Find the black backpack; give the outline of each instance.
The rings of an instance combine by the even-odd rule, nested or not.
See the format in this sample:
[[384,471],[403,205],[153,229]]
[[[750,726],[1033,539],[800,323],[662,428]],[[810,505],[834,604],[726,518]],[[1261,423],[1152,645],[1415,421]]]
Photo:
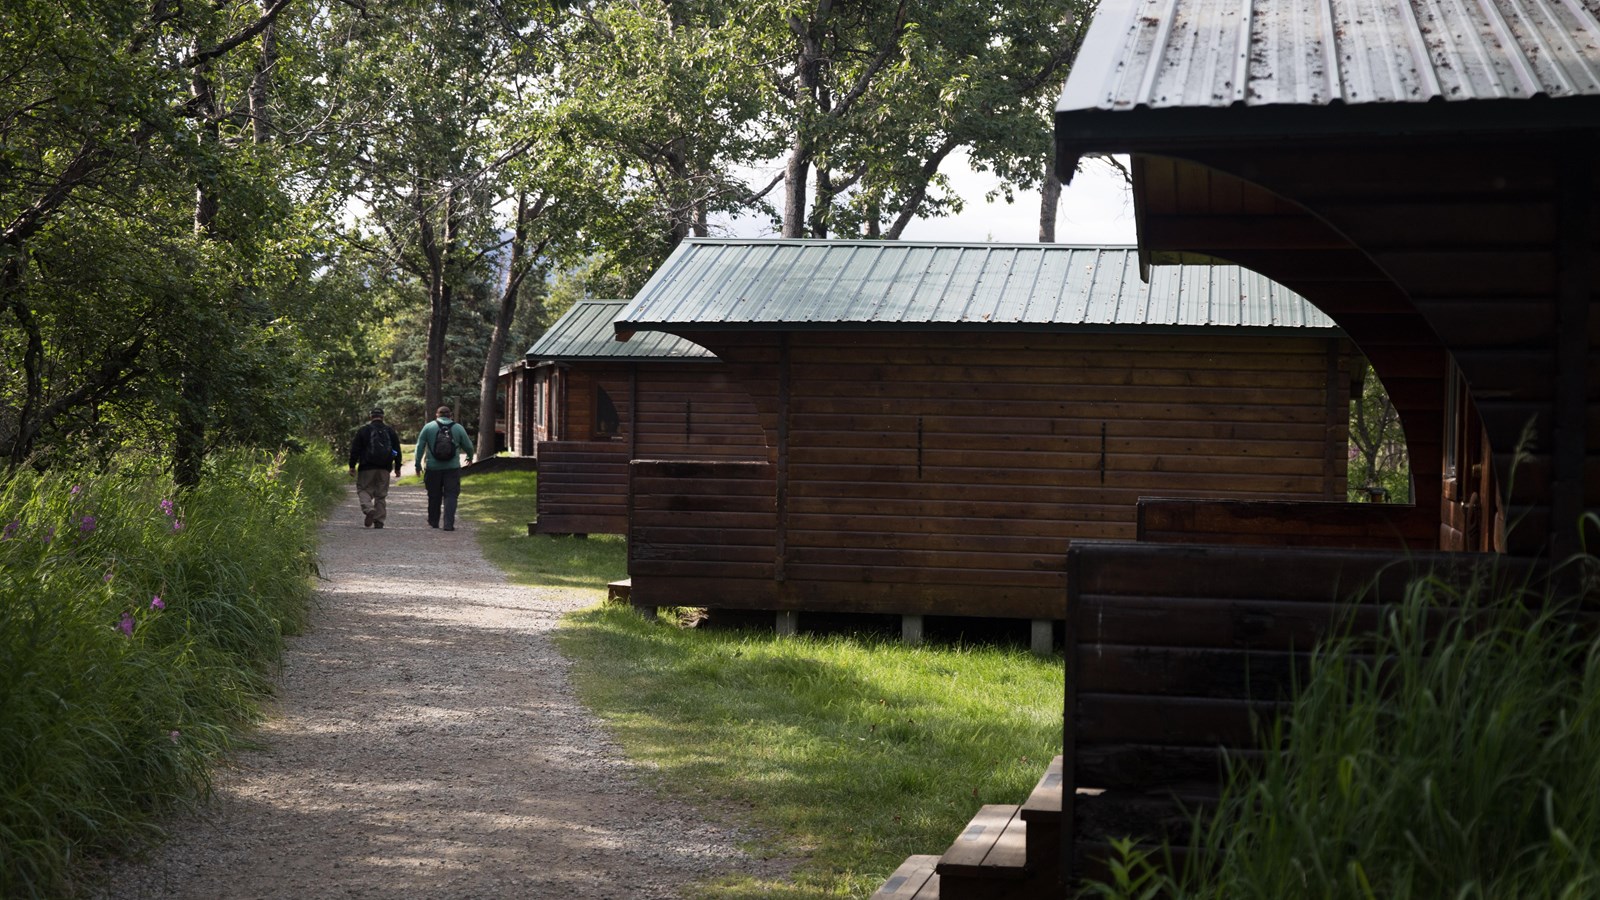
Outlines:
[[454,423],[450,424],[439,422],[433,442],[431,454],[434,458],[442,461],[456,459],[458,451],[453,436]]
[[391,441],[389,427],[382,425],[371,426],[367,438],[363,461],[366,465],[387,468],[393,465],[395,454],[395,449]]

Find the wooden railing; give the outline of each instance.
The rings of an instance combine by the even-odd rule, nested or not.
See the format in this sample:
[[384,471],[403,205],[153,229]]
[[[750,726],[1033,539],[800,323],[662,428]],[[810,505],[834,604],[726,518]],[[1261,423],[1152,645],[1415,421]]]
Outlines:
[[629,468],[629,551],[630,601],[637,606],[697,606],[730,608],[765,609],[774,608],[777,519],[774,469],[767,462],[634,460]]
[[1297,673],[1304,673],[1308,651],[1337,627],[1368,631],[1378,625],[1385,605],[1400,602],[1409,581],[1426,571],[1448,583],[1464,584],[1475,578],[1492,578],[1495,584],[1523,584],[1547,570],[1541,561],[1480,555],[1293,548],[1078,542],[1068,552],[1062,854],[1069,876],[1103,875],[1109,840],[1130,836],[1184,843],[1189,809],[1203,809],[1219,794],[1223,752],[1250,759],[1260,730],[1286,704]]
[[1411,550],[1435,550],[1439,545],[1439,515],[1415,506],[1365,503],[1142,498],[1138,502],[1137,541],[1155,543],[1194,543],[1285,547],[1302,546]]
[[628,445],[621,441],[544,441],[537,444],[538,474],[536,534],[623,534],[627,532]]

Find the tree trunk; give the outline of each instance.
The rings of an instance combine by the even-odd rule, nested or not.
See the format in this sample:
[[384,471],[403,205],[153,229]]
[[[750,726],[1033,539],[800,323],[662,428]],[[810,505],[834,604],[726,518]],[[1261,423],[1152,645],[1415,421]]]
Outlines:
[[519,193],[515,225],[505,285],[500,298],[496,320],[484,362],[480,384],[478,432],[476,447],[476,461],[481,462],[495,455],[494,438],[497,422],[496,401],[500,367],[507,337],[515,314],[521,284],[531,266],[531,260],[527,259],[529,209],[526,193]]
[[455,224],[455,206],[453,194],[445,198],[441,221],[442,233],[436,232],[429,218],[422,189],[419,183],[414,195],[423,251],[428,260],[429,278],[430,316],[424,374],[424,417],[432,416],[443,403],[442,377],[445,365],[447,329],[453,294],[450,279],[450,257],[453,245]]
[[[181,488],[191,488],[199,484],[206,450],[209,409],[209,380],[200,358],[207,352],[202,343],[190,346],[181,382],[174,446],[173,470],[175,483]],[[220,151],[220,128],[215,93],[207,72],[207,67],[203,65],[194,69],[191,81],[191,91],[197,116],[202,147],[202,167],[214,160]],[[207,180],[210,173],[203,169],[197,179],[193,225],[195,236],[215,240],[219,201]]]
[[[270,139],[269,92],[270,81],[277,62],[277,50],[274,24],[268,24],[261,33],[262,47],[253,75],[248,94],[253,142],[258,145],[266,143]],[[268,0],[263,0],[264,7]]]
[[803,238],[806,213],[806,193],[811,154],[802,135],[796,134],[786,165],[784,214],[782,232],[784,238]]
[[1056,241],[1056,226],[1059,203],[1062,187],[1057,175],[1055,155],[1053,150],[1046,153],[1046,163],[1045,172],[1041,186],[1041,195],[1039,241],[1043,243],[1052,243]]

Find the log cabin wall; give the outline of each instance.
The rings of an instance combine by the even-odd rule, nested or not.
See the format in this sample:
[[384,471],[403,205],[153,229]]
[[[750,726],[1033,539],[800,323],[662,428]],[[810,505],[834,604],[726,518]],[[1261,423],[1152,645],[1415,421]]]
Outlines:
[[[901,332],[698,333],[684,336],[714,351],[752,393],[767,432],[773,479],[775,590],[719,600],[720,605],[789,609],[1045,618],[1061,618],[1068,541],[1080,538],[1133,538],[1140,495],[1338,500],[1344,499],[1350,349],[1340,337],[1246,337],[1233,331],[1221,335]],[[636,561],[629,562],[635,593],[652,604],[699,603],[694,597],[671,598]],[[632,534],[635,547],[677,544],[636,521]],[[722,552],[712,542],[703,548],[708,565]]]
[[[540,467],[535,534],[625,534],[628,528],[629,461],[636,459],[758,459],[766,457],[765,438],[754,403],[717,361],[670,363],[572,364],[565,371],[565,440],[542,442],[538,448]],[[607,403],[616,416],[616,428],[608,432],[601,410]]]
[[[1600,193],[1600,164],[1592,155],[1575,160],[1573,148],[1590,143],[1575,135],[1571,141],[1412,143],[1390,141],[1378,146],[1275,147],[1228,153],[1189,152],[1185,163],[1148,155],[1135,158],[1147,187],[1152,254],[1215,246],[1202,211],[1216,192],[1199,184],[1224,184],[1242,175],[1308,212],[1348,248],[1297,246],[1291,232],[1254,212],[1255,226],[1276,233],[1276,246],[1211,250],[1289,285],[1332,315],[1368,355],[1401,404],[1417,467],[1419,505],[1430,491],[1441,503],[1441,547],[1492,550],[1496,498],[1482,493],[1476,513],[1466,510],[1473,493],[1510,486],[1503,515],[1509,529],[1506,549],[1531,555],[1556,551],[1552,535],[1577,535],[1575,519],[1600,506],[1600,268],[1591,263],[1600,250],[1600,222],[1591,199]],[[1453,368],[1458,366],[1486,442],[1447,433],[1446,410],[1461,420],[1446,392]],[[1370,277],[1356,307],[1341,302],[1333,272],[1370,273],[1389,286],[1380,291]],[[1471,456],[1457,459],[1454,472],[1422,452],[1431,444],[1442,457],[1447,436],[1462,450],[1493,461],[1482,467]],[[1424,421],[1424,404],[1438,411]]]
[[[1068,557],[1070,615],[1066,625],[1063,800],[1063,856],[1072,875],[1104,877],[1109,841],[1127,836],[1169,835],[1183,852],[1190,821],[1175,799],[1201,809],[1217,797],[1224,777],[1223,752],[1247,761],[1257,755],[1259,728],[1283,710],[1297,680],[1305,678],[1311,650],[1329,634],[1370,632],[1380,625],[1385,607],[1402,603],[1410,581],[1425,573],[1456,589],[1481,583],[1491,597],[1521,590],[1540,597],[1553,571],[1537,560],[1425,552],[1400,557],[1390,552],[1299,548],[1184,546],[1088,541],[1075,544]],[[1441,608],[1430,615],[1441,624],[1451,613]]]

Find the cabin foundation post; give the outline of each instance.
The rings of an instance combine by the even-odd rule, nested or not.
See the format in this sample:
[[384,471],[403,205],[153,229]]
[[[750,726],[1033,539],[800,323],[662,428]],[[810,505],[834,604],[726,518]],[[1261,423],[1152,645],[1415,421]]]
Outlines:
[[776,634],[781,637],[794,637],[798,631],[798,612],[793,610],[784,610],[776,612],[775,629]]
[[923,628],[923,616],[919,614],[904,614],[901,621],[902,641],[905,645],[916,646],[922,644],[924,635]]
[[1034,654],[1040,656],[1049,656],[1053,653],[1054,637],[1054,621],[1047,619],[1033,619],[1031,623],[1031,649]]
[[654,621],[657,617],[659,611],[659,607],[653,605],[634,603],[629,603],[632,610],[647,621]]

